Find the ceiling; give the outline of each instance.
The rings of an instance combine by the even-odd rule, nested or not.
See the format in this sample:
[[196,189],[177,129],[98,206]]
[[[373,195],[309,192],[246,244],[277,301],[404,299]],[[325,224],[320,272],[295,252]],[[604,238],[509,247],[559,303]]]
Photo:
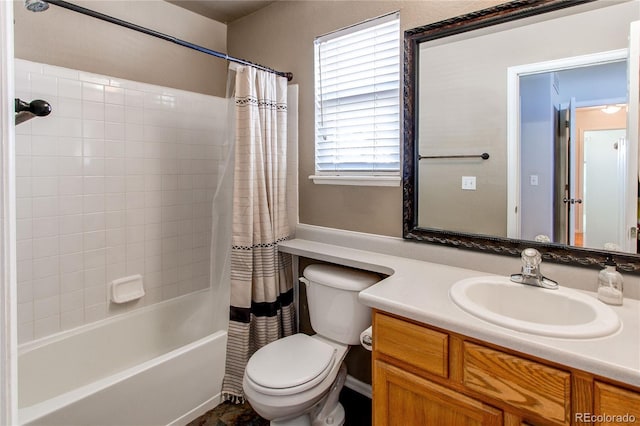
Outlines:
[[191,11],[198,14],[223,23],[229,23],[235,20],[252,13],[273,3],[273,0],[165,0],[171,3]]

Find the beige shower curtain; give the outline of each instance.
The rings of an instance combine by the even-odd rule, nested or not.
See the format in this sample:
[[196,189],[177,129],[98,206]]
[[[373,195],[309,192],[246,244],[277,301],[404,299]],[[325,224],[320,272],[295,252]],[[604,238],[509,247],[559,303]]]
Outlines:
[[237,70],[235,89],[236,127],[231,266],[231,301],[225,377],[222,390],[224,400],[240,403],[244,401],[242,379],[248,358],[259,348],[279,338],[294,333],[294,316],[291,256],[277,252],[277,243],[290,237],[288,224],[286,198],[287,104],[287,79],[250,67],[241,67]]

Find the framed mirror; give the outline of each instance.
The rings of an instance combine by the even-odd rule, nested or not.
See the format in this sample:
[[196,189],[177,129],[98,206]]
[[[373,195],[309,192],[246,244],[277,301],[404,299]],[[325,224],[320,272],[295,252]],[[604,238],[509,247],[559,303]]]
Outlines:
[[507,255],[518,255],[524,247],[537,247],[551,261],[597,267],[611,255],[621,270],[640,273],[640,256],[638,252],[638,133],[640,29],[640,4],[639,0],[615,1],[519,0],[405,31],[403,184],[404,238]]

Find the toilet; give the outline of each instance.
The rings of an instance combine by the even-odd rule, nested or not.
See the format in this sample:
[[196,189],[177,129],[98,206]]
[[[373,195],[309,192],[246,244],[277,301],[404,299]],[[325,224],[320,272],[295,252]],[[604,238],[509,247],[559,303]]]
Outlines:
[[359,303],[358,293],[380,280],[378,274],[334,265],[314,264],[308,266],[299,280],[306,285],[308,306],[311,325],[316,334],[312,336],[300,333],[277,340],[259,349],[248,361],[243,379],[243,388],[246,398],[255,411],[264,418],[270,420],[272,426],[307,426],[344,425],[344,409],[337,400],[347,374],[343,361],[351,345],[359,344],[360,333],[371,325],[371,313],[369,308]]

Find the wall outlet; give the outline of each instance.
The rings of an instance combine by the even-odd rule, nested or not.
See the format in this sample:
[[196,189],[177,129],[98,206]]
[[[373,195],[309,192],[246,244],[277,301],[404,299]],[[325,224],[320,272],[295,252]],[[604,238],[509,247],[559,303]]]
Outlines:
[[461,186],[463,190],[476,190],[476,177],[474,176],[462,176],[462,186]]
[[537,186],[538,184],[538,175],[530,175],[530,185],[533,186]]

